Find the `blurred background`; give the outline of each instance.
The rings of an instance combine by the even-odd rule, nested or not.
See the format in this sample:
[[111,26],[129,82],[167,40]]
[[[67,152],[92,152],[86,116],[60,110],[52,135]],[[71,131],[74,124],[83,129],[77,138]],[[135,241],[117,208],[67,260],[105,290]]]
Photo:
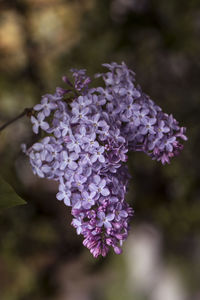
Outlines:
[[34,138],[28,118],[24,118],[10,126],[0,134],[0,174],[13,185],[19,194],[27,201],[27,205],[20,206],[2,211],[0,217],[1,234],[0,247],[0,300],[122,300],[200,300],[200,166],[199,161],[200,141],[200,0],[71,0],[0,0],[0,125],[21,112],[25,107],[29,107],[40,101],[41,95],[48,92],[53,93],[56,87],[62,85],[61,78],[72,67],[87,69],[89,75],[102,71],[101,63],[116,61],[123,61],[137,73],[137,80],[148,95],[168,113],[172,113],[182,126],[186,126],[189,139],[185,144],[183,152],[168,165],[163,166],[141,153],[133,153],[129,155],[129,168],[132,178],[127,199],[136,212],[132,221],[130,235],[124,246],[122,255],[109,254],[106,258],[93,259],[88,250],[82,246],[82,240],[70,225],[71,221],[70,210],[55,198],[57,183],[39,179],[33,175],[28,161],[21,152],[21,143],[32,143]]

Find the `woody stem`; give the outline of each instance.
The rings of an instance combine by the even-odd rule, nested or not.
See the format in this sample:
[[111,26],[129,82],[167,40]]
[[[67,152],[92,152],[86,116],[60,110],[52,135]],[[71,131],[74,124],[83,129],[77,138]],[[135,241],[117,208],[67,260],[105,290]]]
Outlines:
[[0,131],[4,130],[4,129],[13,123],[21,118],[26,115],[27,116],[31,115],[33,108],[25,108],[22,113],[19,114],[19,115],[8,121],[4,124],[1,126],[0,127]]

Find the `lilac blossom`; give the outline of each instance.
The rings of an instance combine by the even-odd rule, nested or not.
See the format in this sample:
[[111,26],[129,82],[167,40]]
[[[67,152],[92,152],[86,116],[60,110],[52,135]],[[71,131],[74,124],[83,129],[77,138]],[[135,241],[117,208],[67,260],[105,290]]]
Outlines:
[[85,209],[89,209],[95,204],[95,200],[94,198],[96,194],[96,192],[94,192],[94,191],[89,194],[87,191],[83,191],[82,194],[83,201],[82,203],[82,207]]
[[156,122],[156,118],[150,118],[146,119],[147,118],[143,119],[142,118],[141,123],[142,125],[140,131],[142,135],[147,135],[148,133],[154,135],[155,133],[154,126],[153,126]]
[[71,224],[75,227],[78,235],[80,235],[82,231],[82,225],[83,223],[81,218],[77,219],[74,218]]
[[93,178],[93,182],[89,185],[89,190],[98,194],[100,194],[104,196],[108,196],[110,193],[109,189],[106,186],[106,181],[105,179],[101,179],[99,175],[95,175]]
[[80,109],[74,108],[72,110],[72,114],[71,123],[77,123],[81,121],[86,121],[88,120],[87,116],[89,111],[89,108],[87,107],[85,108]]
[[45,117],[45,116],[41,111],[38,115],[38,116],[37,120],[34,116],[31,116],[31,121],[33,125],[33,132],[37,134],[38,134],[39,130],[39,128],[44,129],[42,130],[47,130],[49,128],[49,124],[48,123],[44,121]]
[[104,147],[102,146],[103,147],[96,148],[93,152],[92,156],[91,157],[91,162],[93,163],[97,161],[97,160],[102,163],[106,162],[105,161],[105,158],[103,154],[104,152]]
[[84,150],[90,153],[93,153],[97,147],[98,148],[99,148],[99,144],[96,139],[96,133],[94,132],[88,135],[83,137],[81,141],[82,141],[83,147]]
[[67,167],[72,170],[75,170],[77,167],[77,163],[74,161],[77,160],[78,156],[75,152],[70,153],[70,155],[67,151],[63,151],[62,153],[61,151],[61,156],[60,169],[63,170]]
[[81,142],[79,138],[78,140],[75,136],[71,135],[72,136],[69,136],[68,142],[66,138],[65,140],[67,149],[69,149],[69,151],[73,151],[77,153],[81,152]]
[[169,132],[170,130],[171,129],[167,126],[165,121],[161,120],[158,122],[158,125],[156,129],[158,137],[160,140],[164,135],[164,134]]
[[57,199],[59,200],[63,200],[66,205],[69,206],[70,206],[70,202],[71,204],[70,199],[71,193],[70,189],[66,186],[65,187],[64,183],[61,183],[59,186],[59,191],[56,196]]
[[76,173],[74,176],[73,185],[73,186],[78,188],[80,190],[84,190],[84,184],[87,180],[87,177],[81,174]]
[[46,97],[44,96],[41,101],[41,104],[38,104],[34,106],[34,110],[37,111],[41,111],[42,109],[42,111],[45,116],[46,117],[50,115],[52,109],[53,110],[58,106],[55,103],[51,102],[49,102],[47,95]]
[[[36,142],[29,148],[23,145],[23,150],[29,157],[33,172],[40,177],[54,180],[59,183],[59,189],[56,198],[63,201],[65,205],[71,207],[71,213],[73,217],[72,224],[78,234],[84,236],[83,245],[87,247],[94,257],[106,256],[111,247],[117,255],[123,252],[121,248],[128,235],[130,219],[133,214],[133,210],[125,200],[126,193],[130,176],[124,163],[128,160],[128,151],[142,151],[155,160],[159,161],[163,164],[167,163],[182,150],[183,146],[179,140],[187,140],[184,127],[180,127],[174,117],[163,112],[141,89],[135,82],[135,73],[126,67],[125,63],[120,64],[114,63],[102,65],[108,70],[104,73],[94,75],[98,78],[102,77],[104,83],[102,86],[90,88],[88,84],[92,81],[86,74],[86,70],[72,69],[73,83],[64,75],[63,80],[67,86],[67,89],[58,87],[53,95],[47,94],[42,97],[41,103],[34,106],[34,112],[31,118],[34,133],[38,134],[40,129],[44,138]],[[73,95],[73,101],[68,95]]]
[[97,216],[99,220],[97,222],[97,226],[101,227],[104,226],[106,228],[111,228],[112,226],[111,222],[114,218],[115,217],[114,213],[112,213],[105,215],[106,214],[102,211],[101,211],[99,212],[98,212]]

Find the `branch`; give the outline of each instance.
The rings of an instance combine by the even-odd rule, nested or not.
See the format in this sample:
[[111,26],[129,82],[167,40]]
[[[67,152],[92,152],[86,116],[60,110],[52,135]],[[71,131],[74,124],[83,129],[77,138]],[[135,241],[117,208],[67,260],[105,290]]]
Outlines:
[[32,113],[33,108],[25,108],[23,112],[14,118],[4,124],[5,125],[0,126],[0,131],[4,130],[5,128],[13,123],[19,119],[26,115],[26,116],[30,116]]

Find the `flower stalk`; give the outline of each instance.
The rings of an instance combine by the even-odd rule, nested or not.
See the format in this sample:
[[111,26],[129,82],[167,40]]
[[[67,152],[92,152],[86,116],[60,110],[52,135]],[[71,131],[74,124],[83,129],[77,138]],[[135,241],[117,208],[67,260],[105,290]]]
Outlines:
[[0,127],[0,132],[2,131],[9,126],[20,119],[25,116],[31,117],[33,110],[33,108],[25,108],[22,113],[21,113],[15,117],[5,123],[1,126]]

